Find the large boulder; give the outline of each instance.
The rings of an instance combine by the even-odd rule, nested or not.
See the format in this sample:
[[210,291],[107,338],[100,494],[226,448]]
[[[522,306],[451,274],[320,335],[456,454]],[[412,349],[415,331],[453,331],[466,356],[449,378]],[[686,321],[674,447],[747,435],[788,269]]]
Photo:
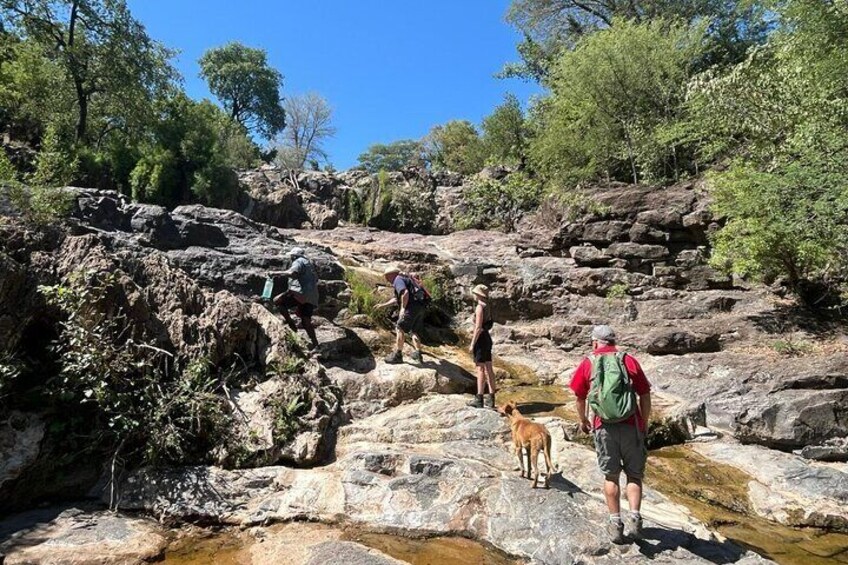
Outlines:
[[[624,558],[629,562],[651,561],[636,548],[613,549],[599,523],[606,519],[601,503],[569,481],[554,477],[552,490],[532,490],[528,481],[518,478],[514,458],[507,444],[508,430],[496,412],[467,408],[462,397],[434,396],[381,413],[341,429],[336,462],[329,466],[310,471],[282,468],[266,468],[240,472],[229,472],[213,468],[158,470],[149,469],[132,474],[124,485],[120,504],[128,510],[148,510],[160,515],[248,525],[277,520],[331,521],[342,515],[355,524],[412,535],[463,535],[484,541],[508,553],[540,564],[583,563],[611,563]],[[671,530],[660,525],[650,528],[660,547],[676,548],[651,553],[660,562],[682,559],[692,563],[706,563],[718,558],[723,562],[763,563],[767,562],[735,546],[695,537],[709,532],[667,500],[652,494],[644,509],[648,522],[655,514],[665,523],[678,518]],[[595,458],[589,449],[579,447],[580,459],[588,464]],[[567,458],[570,480],[574,457]]]
[[47,565],[97,565],[105,563],[128,565],[140,565],[161,558],[167,545],[167,534],[154,520],[126,517],[107,512],[86,512],[72,507],[54,515],[44,511],[31,512],[14,518],[11,525],[17,529],[12,537],[5,535],[0,526],[0,540],[7,540],[0,544],[0,557],[5,553],[4,565],[26,565],[36,563]]

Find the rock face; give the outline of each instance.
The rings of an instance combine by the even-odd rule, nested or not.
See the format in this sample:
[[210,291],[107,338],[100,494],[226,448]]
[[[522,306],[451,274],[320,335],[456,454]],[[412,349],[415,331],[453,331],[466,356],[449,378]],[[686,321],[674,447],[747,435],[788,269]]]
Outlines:
[[[621,559],[648,562],[637,546],[621,549],[611,547],[599,525],[606,517],[599,501],[565,479],[555,479],[551,490],[532,490],[529,482],[518,478],[505,440],[508,430],[496,412],[466,408],[462,397],[434,396],[353,423],[341,430],[335,463],[321,470],[303,471],[276,467],[234,473],[212,468],[193,468],[164,471],[145,470],[130,476],[122,492],[121,507],[130,510],[146,510],[161,515],[217,520],[233,524],[260,524],[272,520],[331,520],[339,516],[370,527],[402,530],[411,533],[469,535],[538,564],[585,563],[611,563]],[[706,563],[718,558],[725,562],[759,563],[765,561],[730,544],[700,539],[690,532],[706,531],[677,506],[683,531],[651,526],[649,536],[664,547],[650,556],[666,561],[684,559],[692,563]],[[560,466],[574,466],[570,456],[560,460]],[[675,508],[670,502],[663,502],[667,509]]]
[[0,544],[0,555],[6,554],[4,565],[20,565],[36,563],[47,565],[95,565],[105,563],[120,565],[140,565],[156,559],[162,555],[167,544],[165,534],[155,522],[151,520],[124,517],[104,512],[86,512],[72,508],[53,516],[43,512],[32,512],[18,517],[11,522],[18,528],[8,539],[9,532],[0,532],[0,538],[9,540]]
[[848,533],[848,474],[838,468],[822,465],[811,465],[799,457],[756,446],[734,446],[719,442],[696,444],[694,448],[711,459],[739,468],[756,479],[748,484],[749,497],[756,514],[789,526],[810,526],[827,528]]
[[[812,526],[847,531],[845,473],[840,468],[792,455],[793,449],[813,458],[838,459],[848,430],[848,368],[843,348],[818,339],[815,321],[789,313],[792,305],[761,288],[748,289],[708,267],[708,234],[717,227],[696,185],[684,184],[661,191],[617,185],[595,193],[588,212],[572,222],[569,210],[540,212],[521,221],[519,234],[451,230],[453,219],[461,207],[462,177],[403,172],[388,181],[437,201],[436,235],[424,236],[337,225],[367,200],[370,208],[355,211],[371,223],[391,220],[370,175],[355,171],[338,175],[310,172],[289,180],[270,168],[242,175],[251,187],[241,213],[195,206],[168,209],[131,203],[114,192],[74,189],[78,205],[66,230],[31,231],[0,224],[0,350],[45,351],[61,319],[35,290],[36,285],[65,283],[79,270],[116,279],[108,303],[129,318],[134,338],[186,360],[208,358],[213,364],[246,366],[249,378],[227,381],[226,401],[242,451],[214,455],[228,465],[290,464],[239,470],[202,466],[135,470],[129,474],[120,491],[120,508],[179,519],[249,526],[292,520],[350,521],[368,528],[425,536],[440,534],[475,538],[534,563],[618,563],[622,561],[757,563],[764,560],[716,537],[687,510],[647,485],[645,510],[650,541],[639,546],[611,547],[600,525],[606,519],[594,453],[577,441],[568,385],[572,370],[588,352],[590,328],[599,322],[614,325],[621,345],[640,360],[650,379],[664,437],[657,444],[711,440],[685,449],[751,477],[741,501],[751,516],[791,526]],[[556,389],[556,393],[525,405],[551,431],[558,470],[550,491],[534,491],[518,475],[505,424],[493,411],[470,410],[458,394],[474,390],[473,367],[461,347],[471,328],[463,301],[476,283],[490,286],[498,380],[518,389]],[[425,275],[439,274],[441,300],[460,309],[451,330],[424,335],[428,347],[422,365],[386,365],[381,359],[391,346],[392,335],[346,310],[351,295],[341,263],[377,279],[387,263]],[[290,263],[284,254],[295,245],[306,247],[320,274],[322,303],[317,319],[321,355],[307,360],[281,320],[254,300],[268,272],[284,270]],[[18,410],[0,429],[0,501],[23,489],[22,477],[44,474],[51,438],[45,416]],[[382,563],[388,558],[341,539],[311,544],[302,560],[316,563],[335,551],[354,561]],[[805,358],[780,357],[770,345],[784,331],[815,343]]]
[[[47,304],[37,285],[77,286],[88,291],[102,287],[102,295],[92,294],[89,300],[106,318],[120,320],[125,338],[173,357],[183,368],[196,361],[223,368],[238,367],[244,374],[231,385],[233,394],[250,396],[251,384],[264,383],[274,373],[273,381],[285,389],[291,381],[302,381],[297,393],[303,404],[292,427],[272,438],[268,446],[260,440],[243,453],[207,454],[211,460],[225,460],[231,465],[285,461],[296,465],[315,465],[331,455],[336,430],[342,419],[341,396],[320,367],[314,366],[306,373],[297,368],[285,374],[276,368],[304,355],[282,320],[251,299],[259,291],[267,272],[286,269],[290,261],[285,254],[295,244],[267,226],[261,226],[233,212],[188,206],[170,213],[162,207],[132,204],[114,192],[72,189],[77,198],[75,217],[67,232],[43,232],[44,237],[34,239],[27,228],[6,223],[0,246],[0,259],[9,267],[0,273],[0,324],[12,324],[15,330],[2,334],[2,352],[15,351],[21,357],[48,361],[51,341],[57,337],[63,320],[61,313]],[[61,473],[72,482],[67,485],[56,479],[55,452],[63,448],[55,433],[43,442],[45,424],[38,424],[40,415],[23,412],[7,417],[5,403],[0,405],[3,479],[0,483],[0,508],[19,507],[42,496],[60,496],[86,492],[99,474],[96,457],[78,467],[79,473]],[[343,284],[341,266],[326,252],[309,248],[322,279],[321,293],[334,293]],[[275,403],[252,426],[249,422],[236,426],[233,433],[256,439],[268,430],[268,421],[284,421],[275,416],[284,408]],[[20,386],[40,387],[51,374],[27,375]],[[334,311],[333,299],[326,300],[328,312]],[[268,391],[265,397],[279,394],[279,387]],[[230,402],[231,412],[240,408]]]

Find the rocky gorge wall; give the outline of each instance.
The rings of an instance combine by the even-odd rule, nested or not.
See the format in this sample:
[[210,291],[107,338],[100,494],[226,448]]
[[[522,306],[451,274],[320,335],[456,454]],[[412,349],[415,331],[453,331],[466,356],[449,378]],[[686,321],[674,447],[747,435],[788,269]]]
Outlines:
[[[715,525],[649,479],[645,513],[655,542],[620,550],[609,545],[597,525],[604,517],[592,451],[581,443],[566,387],[572,370],[586,352],[589,329],[595,323],[612,323],[625,347],[640,358],[652,382],[660,417],[680,421],[687,458],[740,478],[733,504],[708,490],[690,495],[746,513],[732,518],[805,529],[803,559],[842,558],[848,543],[835,532],[848,532],[848,477],[844,465],[800,457],[794,451],[826,461],[841,459],[848,430],[848,368],[844,326],[809,316],[769,289],[719,274],[708,266],[708,234],[719,226],[695,183],[665,189],[615,185],[593,193],[595,211],[574,219],[558,209],[525,217],[515,234],[445,228],[427,236],[333,223],[344,217],[348,190],[372,191],[374,181],[358,173],[301,175],[295,188],[272,170],[243,173],[254,201],[240,213],[189,206],[170,210],[131,203],[114,193],[77,189],[74,219],[58,234],[30,231],[14,223],[3,227],[0,285],[0,326],[6,350],[28,346],[31,336],[57,323],[34,290],[38,284],[54,284],[80,269],[117,272],[123,282],[116,302],[133,315],[138,334],[181,357],[211,354],[215,364],[241,358],[256,378],[231,391],[232,409],[250,456],[245,465],[128,469],[117,506],[162,517],[248,527],[287,520],[345,521],[407,535],[461,535],[484,541],[530,563],[647,561],[753,563],[765,560],[716,534]],[[528,414],[546,423],[553,434],[557,474],[552,491],[533,491],[520,479],[507,447],[508,429],[494,413],[467,409],[458,394],[472,390],[471,363],[461,344],[471,310],[461,306],[452,323],[460,341],[430,341],[423,365],[386,365],[381,357],[392,345],[385,329],[347,311],[350,290],[343,273],[351,269],[374,281],[389,263],[424,274],[437,271],[453,304],[461,304],[473,284],[491,286],[499,382]],[[320,271],[322,303],[318,319],[321,356],[304,360],[303,375],[263,377],[268,366],[293,354],[285,325],[255,300],[267,271],[286,268],[285,252],[295,244],[305,246]],[[23,479],[41,467],[54,448],[48,443],[50,416],[20,404],[2,417],[0,499],[32,487]],[[317,391],[297,437],[279,443],[267,401],[301,380]],[[427,180],[440,218],[450,218],[464,187],[462,178]],[[104,469],[95,464],[76,484],[17,498],[18,507],[39,496],[77,496],[96,483]],[[779,354],[776,343],[804,344],[798,358]],[[26,556],[0,534],[0,551]],[[108,492],[96,488],[89,494],[109,500]],[[37,525],[22,537],[42,534]],[[149,552],[162,552],[161,538]]]

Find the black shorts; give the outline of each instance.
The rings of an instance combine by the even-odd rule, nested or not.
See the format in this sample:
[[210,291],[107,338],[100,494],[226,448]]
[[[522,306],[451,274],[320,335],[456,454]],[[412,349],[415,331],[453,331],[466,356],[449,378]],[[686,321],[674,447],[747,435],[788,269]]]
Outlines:
[[290,291],[283,295],[281,307],[287,310],[295,309],[296,313],[301,319],[306,318],[311,318],[314,312],[315,306],[307,302],[302,303],[297,300]]
[[474,345],[473,352],[474,360],[476,364],[483,363],[492,362],[492,353],[493,343],[489,332],[484,330],[479,335]]
[[404,316],[398,320],[396,327],[405,333],[419,335],[423,329],[423,324],[425,313],[425,308],[417,306],[406,309]]

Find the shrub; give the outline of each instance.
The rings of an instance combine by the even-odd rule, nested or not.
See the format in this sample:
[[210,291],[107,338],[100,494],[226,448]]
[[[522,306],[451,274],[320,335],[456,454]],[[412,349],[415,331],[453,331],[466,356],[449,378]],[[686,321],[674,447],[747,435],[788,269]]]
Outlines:
[[617,300],[626,298],[628,296],[629,288],[625,283],[616,283],[609,288],[607,292],[606,297],[607,301]]
[[389,208],[394,227],[400,232],[426,234],[431,232],[435,223],[437,206],[432,192],[423,193],[419,190],[412,188],[405,188],[395,187],[389,194],[390,199]]
[[204,460],[213,447],[226,442],[232,425],[226,402],[218,393],[219,378],[208,360],[200,359],[181,367],[170,353],[131,339],[132,327],[120,309],[110,306],[109,298],[120,283],[117,276],[88,272],[75,274],[63,285],[38,287],[47,301],[65,315],[54,350],[61,367],[59,374],[48,382],[47,390],[59,413],[68,412],[86,420],[91,438],[88,448],[114,450],[139,464],[166,464]]
[[391,327],[386,311],[376,307],[381,301],[373,285],[368,282],[363,276],[351,269],[345,270],[345,280],[348,284],[350,289],[350,299],[348,307],[350,313],[356,315],[365,315],[375,326],[387,327]]
[[18,180],[18,175],[14,166],[6,154],[6,153],[0,146],[0,183],[9,182],[14,182]]
[[542,195],[542,188],[540,183],[523,172],[518,172],[510,175],[501,181],[491,179],[477,180],[463,195],[463,211],[459,215],[457,223],[460,229],[476,228],[487,229],[496,227],[508,232],[513,231],[523,215],[537,207]]
[[795,357],[803,356],[811,354],[813,351],[813,346],[808,342],[791,338],[786,338],[788,339],[777,340],[772,343],[772,349],[779,354],[784,356]]
[[450,292],[453,281],[449,271],[435,271],[423,276],[421,282],[431,295],[435,307],[452,316],[461,309],[461,298]]
[[7,192],[10,201],[14,208],[19,211],[25,220],[40,226],[48,225],[68,215],[73,207],[74,201],[72,194],[61,188],[28,187],[16,182],[7,184]]

